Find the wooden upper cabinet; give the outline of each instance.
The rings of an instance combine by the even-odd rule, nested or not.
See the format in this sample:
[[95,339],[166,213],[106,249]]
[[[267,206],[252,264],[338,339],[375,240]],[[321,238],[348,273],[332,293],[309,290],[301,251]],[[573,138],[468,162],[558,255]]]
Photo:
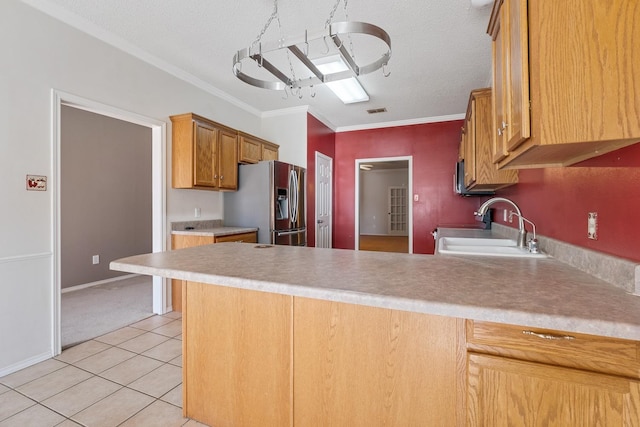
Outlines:
[[225,190],[237,190],[238,184],[238,162],[237,131],[229,129],[223,128],[219,130],[218,156],[219,162],[217,170],[219,171],[219,175],[218,188]]
[[184,188],[233,191],[237,189],[237,165],[238,161],[237,140],[237,131],[191,113],[171,117],[173,130],[172,135],[172,188]]
[[640,20],[640,8],[636,2],[625,0],[602,1],[598,0],[495,0],[488,31],[493,39],[493,88],[496,94],[493,110],[494,161],[502,168],[565,166],[638,142],[640,138],[640,54],[636,25]]
[[493,162],[491,129],[492,125],[492,92],[490,88],[472,90],[470,95],[461,144],[465,165],[465,184],[467,188],[479,190],[496,190],[514,184],[518,182],[518,170],[498,170]]
[[239,162],[249,164],[256,163],[263,160],[278,160],[278,154],[279,146],[275,144],[243,132],[238,132],[239,137],[238,141],[239,149]]

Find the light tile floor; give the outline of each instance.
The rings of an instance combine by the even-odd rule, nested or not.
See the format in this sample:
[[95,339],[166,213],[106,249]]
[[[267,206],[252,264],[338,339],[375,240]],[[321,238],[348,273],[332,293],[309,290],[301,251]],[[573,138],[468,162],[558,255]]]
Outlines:
[[0,427],[54,427],[85,426],[89,427],[178,426],[196,427],[205,425],[182,417],[182,326],[181,313],[173,312],[165,315],[152,317],[65,350],[58,356],[4,377],[0,378]]

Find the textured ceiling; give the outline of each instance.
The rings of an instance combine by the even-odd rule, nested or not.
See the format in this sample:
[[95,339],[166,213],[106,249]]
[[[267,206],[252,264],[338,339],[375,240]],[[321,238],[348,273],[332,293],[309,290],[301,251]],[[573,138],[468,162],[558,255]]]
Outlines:
[[[391,124],[417,123],[443,116],[457,115],[465,112],[469,90],[490,85],[491,44],[486,32],[491,6],[471,7],[471,0],[406,0],[402,1],[348,0],[347,11],[349,20],[369,22],[386,30],[391,37],[392,55],[389,64],[390,76],[385,78],[381,70],[360,77],[360,81],[370,96],[370,102],[345,105],[325,87],[316,87],[314,98],[304,89],[302,99],[295,96],[283,97],[283,93],[254,87],[241,82],[232,73],[232,59],[236,51],[249,46],[257,37],[273,10],[274,2],[269,0],[23,0],[29,4],[135,54],[141,53],[158,65],[176,69],[202,82],[202,86],[254,112],[264,112],[308,105],[310,111],[335,129],[340,130]],[[264,42],[303,34],[305,29],[313,32],[322,31],[336,0],[278,0],[281,30],[275,20],[263,37]],[[334,22],[346,19],[342,0],[335,15]],[[386,107],[387,113],[369,115],[365,110]]]

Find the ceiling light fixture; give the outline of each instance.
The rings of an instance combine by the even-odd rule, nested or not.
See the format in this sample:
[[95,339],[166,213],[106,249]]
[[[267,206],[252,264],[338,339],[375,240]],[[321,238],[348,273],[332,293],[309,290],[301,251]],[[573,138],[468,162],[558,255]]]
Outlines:
[[[337,0],[323,30],[310,34],[306,29],[302,36],[287,38],[283,36],[278,11],[277,0],[274,0],[274,10],[260,33],[250,47],[237,51],[233,59],[233,72],[236,77],[247,84],[266,89],[290,91],[302,98],[301,89],[307,87],[313,88],[314,85],[335,83],[350,79],[358,84],[356,77],[373,72],[381,68],[385,77],[389,76],[388,65],[391,54],[390,36],[381,28],[369,23],[349,21],[346,10],[347,0],[343,1],[346,21],[340,22],[331,22],[341,0]],[[366,64],[360,65],[356,62],[353,50],[353,37],[359,41],[368,40],[362,50],[369,55],[380,47],[384,47],[382,53],[368,59]],[[262,38],[274,19],[280,31],[279,40],[263,43]],[[326,57],[338,57],[344,66],[338,70],[323,70],[321,65],[328,63]],[[345,102],[361,102],[369,99],[363,89],[358,100]],[[289,75],[281,70],[288,67]],[[295,66],[290,54],[296,57]],[[315,97],[315,91],[310,96]],[[244,72],[243,65],[247,68]]]
[[[368,101],[369,97],[367,93],[359,82],[355,77],[350,77],[340,80],[327,82],[326,86],[346,104]],[[339,55],[330,57],[325,57],[313,60],[312,63],[317,67],[319,71],[325,75],[349,70],[347,66]]]

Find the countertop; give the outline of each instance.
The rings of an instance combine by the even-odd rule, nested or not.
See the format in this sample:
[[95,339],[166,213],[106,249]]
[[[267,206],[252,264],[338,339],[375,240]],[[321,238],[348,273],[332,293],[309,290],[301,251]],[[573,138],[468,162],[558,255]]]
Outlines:
[[640,298],[554,259],[528,259],[405,254],[283,246],[270,246],[247,243],[221,243],[166,252],[134,256],[114,261],[109,265],[115,270],[262,291],[408,311],[599,335],[640,340]]
[[216,227],[199,229],[183,230],[172,230],[170,234],[188,235],[211,236],[215,237],[222,236],[245,233],[256,232],[259,228],[233,227],[226,227],[222,226],[220,227]]

